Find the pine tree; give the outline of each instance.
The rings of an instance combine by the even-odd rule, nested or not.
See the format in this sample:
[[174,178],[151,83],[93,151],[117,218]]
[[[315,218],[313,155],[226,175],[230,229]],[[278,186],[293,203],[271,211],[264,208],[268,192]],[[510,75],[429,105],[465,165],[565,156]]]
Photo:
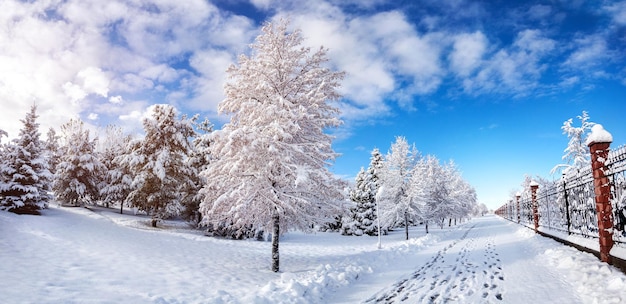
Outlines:
[[[8,133],[0,128],[0,189],[4,189],[8,183],[9,177],[8,172],[10,172],[9,167],[8,152],[11,147],[7,144],[2,143],[3,137],[8,137]],[[2,199],[0,196],[0,200]]]
[[338,109],[329,103],[340,99],[337,90],[343,75],[322,66],[327,62],[326,49],[322,48],[313,53],[307,48],[301,47],[303,38],[299,29],[287,34],[287,21],[281,21],[276,25],[267,22],[252,48],[253,52],[251,57],[240,55],[238,65],[230,66],[227,72],[232,81],[225,85],[225,99],[218,105],[221,113],[232,114],[231,119],[221,130],[213,132],[211,152],[215,159],[204,173],[209,181],[203,190],[206,195],[200,207],[204,223],[217,225],[225,223],[234,227],[250,226],[272,232],[272,271],[279,271],[278,241],[280,233],[292,228],[298,228],[309,231],[312,223],[329,221],[335,212],[337,202],[343,198],[343,183],[328,171],[329,164],[336,156],[331,146],[332,137],[324,133],[325,129],[340,125]]
[[40,140],[39,125],[36,121],[38,117],[36,113],[36,106],[32,106],[30,112],[26,115],[25,119],[21,120],[24,125],[19,134],[19,137],[6,147],[4,158],[6,162],[1,168],[5,177],[5,181],[0,186],[0,208],[6,210],[17,213],[39,214],[38,210],[46,207],[50,199],[48,192],[50,189],[50,181],[52,177],[48,169],[48,165],[43,148],[43,142]]
[[376,194],[379,187],[378,183],[380,178],[379,173],[383,165],[383,159],[378,149],[373,149],[371,156],[370,164],[367,170],[361,169],[356,178],[355,182],[355,186],[350,193],[350,198],[356,205],[350,211],[349,216],[345,218],[342,224],[342,234],[347,235],[359,235],[366,234],[372,236],[378,235],[378,228],[376,208]]
[[49,171],[54,175],[56,171],[56,167],[60,160],[60,150],[59,141],[60,137],[56,133],[55,128],[50,128],[47,134],[47,138],[44,145],[45,147],[46,158],[48,159]]
[[367,184],[367,173],[362,167],[355,179],[355,186],[350,192],[350,199],[355,204],[350,210],[348,217],[343,218],[341,231],[342,235],[353,235],[360,236],[364,234],[362,227],[363,217],[364,211],[366,211],[371,200],[371,193],[369,190],[369,184]]
[[202,196],[199,192],[206,183],[206,177],[199,174],[206,169],[211,161],[211,152],[210,154],[211,140],[210,135],[213,131],[213,126],[207,118],[202,123],[196,123],[197,116],[193,116],[192,121],[195,127],[194,137],[192,143],[192,151],[187,161],[189,168],[193,171],[191,175],[191,181],[183,191],[183,208],[182,215],[186,220],[198,223],[201,221],[201,215],[199,211],[199,207],[202,200]]
[[85,128],[84,123],[80,120],[73,119],[61,126],[62,138],[63,143],[61,147],[61,156],[57,165],[53,187],[57,199],[63,204],[68,204],[74,206],[81,206],[85,204],[93,204],[100,198],[99,189],[101,177],[106,169],[95,151],[98,138],[91,138],[89,130]]
[[100,191],[100,195],[103,202],[107,208],[112,204],[119,204],[120,208],[120,214],[123,214],[123,209],[127,198],[131,190],[133,177],[130,169],[122,164],[121,161],[127,153],[132,138],[130,135],[124,134],[121,128],[116,126],[108,126],[105,132],[105,137],[103,141],[102,150],[99,154],[102,162],[105,168],[105,172],[104,177],[101,182]]
[[401,225],[405,227],[406,240],[409,238],[408,227],[417,214],[418,211],[409,195],[410,180],[413,167],[420,156],[415,147],[410,146],[404,137],[399,136],[392,145],[385,159],[382,175],[381,189],[377,195],[380,211],[381,220],[385,227],[391,228]]
[[143,124],[145,135],[144,139],[131,143],[131,150],[122,161],[122,165],[127,166],[134,174],[133,187],[127,199],[131,205],[151,215],[152,219],[151,224],[155,228],[158,221],[180,214],[182,210],[182,200],[181,191],[186,188],[191,181],[192,171],[186,162],[192,148],[188,140],[193,136],[193,128],[190,120],[183,116],[178,120],[176,108],[168,105],[157,105],[153,107],[151,117],[144,119]]
[[379,213],[379,205],[377,201],[378,193],[380,189],[382,183],[381,178],[384,165],[384,159],[378,148],[375,148],[371,153],[370,163],[368,169],[368,174],[370,178],[370,190],[372,194],[373,198],[373,202],[374,210],[372,211],[375,215],[376,223],[374,223],[377,229],[374,235],[379,235],[381,232]]

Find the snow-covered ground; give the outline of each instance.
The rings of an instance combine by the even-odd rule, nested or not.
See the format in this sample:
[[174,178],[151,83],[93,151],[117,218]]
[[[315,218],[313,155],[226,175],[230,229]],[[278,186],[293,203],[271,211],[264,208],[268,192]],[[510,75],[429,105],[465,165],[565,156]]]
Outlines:
[[397,231],[383,237],[383,249],[376,249],[377,237],[348,237],[333,233],[305,234],[294,232],[281,237],[281,273],[270,272],[270,242],[224,240],[207,237],[181,223],[167,222],[159,229],[150,228],[148,219],[99,209],[95,212],[82,208],[52,208],[44,211],[44,216],[20,216],[0,211],[0,303],[326,303],[399,302],[405,298],[410,303],[618,303],[626,301],[626,276],[618,270],[599,261],[593,256],[536,235],[530,230],[494,216],[481,217],[451,228],[440,229],[433,227],[427,236],[422,226],[410,230],[411,240],[403,241],[403,231]]

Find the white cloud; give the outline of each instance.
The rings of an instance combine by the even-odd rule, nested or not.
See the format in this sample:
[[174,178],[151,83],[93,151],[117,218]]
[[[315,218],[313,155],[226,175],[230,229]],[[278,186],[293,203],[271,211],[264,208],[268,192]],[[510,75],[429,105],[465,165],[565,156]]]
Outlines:
[[453,48],[449,56],[449,61],[451,70],[461,77],[466,77],[473,73],[480,64],[487,49],[488,43],[487,39],[483,33],[479,31],[470,34],[466,33],[460,34],[454,37]]
[[583,69],[587,70],[602,64],[604,60],[610,58],[610,51],[608,50],[606,41],[601,34],[597,34],[575,39],[573,43],[574,50],[565,61],[563,65],[571,69]]
[[622,1],[618,2],[612,3],[611,4],[604,7],[605,10],[611,15],[613,22],[619,25],[626,25],[626,1]]
[[[206,93],[204,80],[211,79],[210,89],[222,90],[214,84],[223,81],[223,71],[194,71],[187,61],[190,56],[215,49],[235,54],[240,53],[256,33],[253,22],[245,17],[222,12],[209,2],[202,0],[177,1],[168,0],[146,3],[119,0],[105,1],[94,0],[34,1],[0,0],[0,24],[7,25],[0,28],[0,98],[5,116],[18,118],[0,121],[0,128],[6,130],[13,136],[21,126],[19,120],[34,102],[39,105],[41,128],[57,127],[72,117],[87,117],[95,110],[100,119],[130,108],[135,102],[122,103],[123,100],[146,99],[162,102],[168,97],[185,96],[192,99],[209,98],[203,110],[214,113],[221,96]],[[179,102],[179,106],[186,106],[186,102]]]
[[531,93],[539,84],[539,80],[543,72],[547,67],[542,61],[549,56],[556,46],[556,42],[553,40],[544,36],[542,32],[538,30],[525,30],[518,33],[512,45],[507,48],[501,48],[491,55],[487,55],[474,76],[467,77],[462,80],[465,92],[473,94],[486,93],[507,93],[515,95],[526,95]]
[[299,9],[294,11],[284,11],[277,16],[290,16],[293,26],[301,29],[305,38],[305,43],[315,49],[321,45],[329,49],[329,55],[335,68],[348,73],[342,84],[342,94],[351,101],[341,106],[344,119],[363,119],[387,113],[389,109],[387,102],[394,100],[404,107],[411,108],[413,101],[412,96],[432,93],[439,88],[441,80],[445,73],[441,63],[442,43],[438,34],[420,35],[402,12],[390,11],[371,15],[353,16],[343,12],[340,8],[327,3],[317,3],[314,8]]
[[120,104],[124,101],[123,100],[122,96],[118,95],[116,96],[112,96],[109,98],[109,102],[115,104]]

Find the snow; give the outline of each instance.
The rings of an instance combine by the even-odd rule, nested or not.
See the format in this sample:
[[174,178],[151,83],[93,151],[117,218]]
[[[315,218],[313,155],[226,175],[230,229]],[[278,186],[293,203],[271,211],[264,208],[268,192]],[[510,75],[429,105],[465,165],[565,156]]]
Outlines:
[[612,135],[607,131],[604,128],[601,124],[596,124],[591,128],[591,132],[586,141],[586,144],[589,145],[593,143],[610,143],[614,140],[613,139]]
[[596,257],[537,235],[529,229],[491,215],[480,217],[451,228],[434,229],[426,236],[423,227],[413,227],[410,241],[404,241],[404,232],[401,228],[382,237],[383,248],[378,250],[376,237],[352,237],[331,233],[306,234],[292,231],[281,238],[281,273],[273,273],[270,269],[270,242],[236,241],[207,237],[180,221],[162,221],[160,228],[150,228],[149,217],[117,214],[114,209],[54,208],[43,210],[43,216],[22,216],[0,211],[0,292],[4,303],[58,303],[62,302],[153,303],[357,303],[384,297],[398,302],[406,296],[411,304],[423,301],[461,303],[616,303],[626,301],[626,276],[615,268],[599,261]]

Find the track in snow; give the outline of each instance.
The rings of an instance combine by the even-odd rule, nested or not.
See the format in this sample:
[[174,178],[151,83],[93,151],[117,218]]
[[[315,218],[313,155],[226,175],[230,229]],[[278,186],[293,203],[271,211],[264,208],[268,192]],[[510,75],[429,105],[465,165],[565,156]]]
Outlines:
[[495,244],[493,236],[485,235],[486,231],[476,224],[467,229],[461,236],[434,254],[429,261],[406,278],[379,292],[365,302],[368,303],[421,303],[490,302],[500,302],[503,298],[502,284],[505,278]]

